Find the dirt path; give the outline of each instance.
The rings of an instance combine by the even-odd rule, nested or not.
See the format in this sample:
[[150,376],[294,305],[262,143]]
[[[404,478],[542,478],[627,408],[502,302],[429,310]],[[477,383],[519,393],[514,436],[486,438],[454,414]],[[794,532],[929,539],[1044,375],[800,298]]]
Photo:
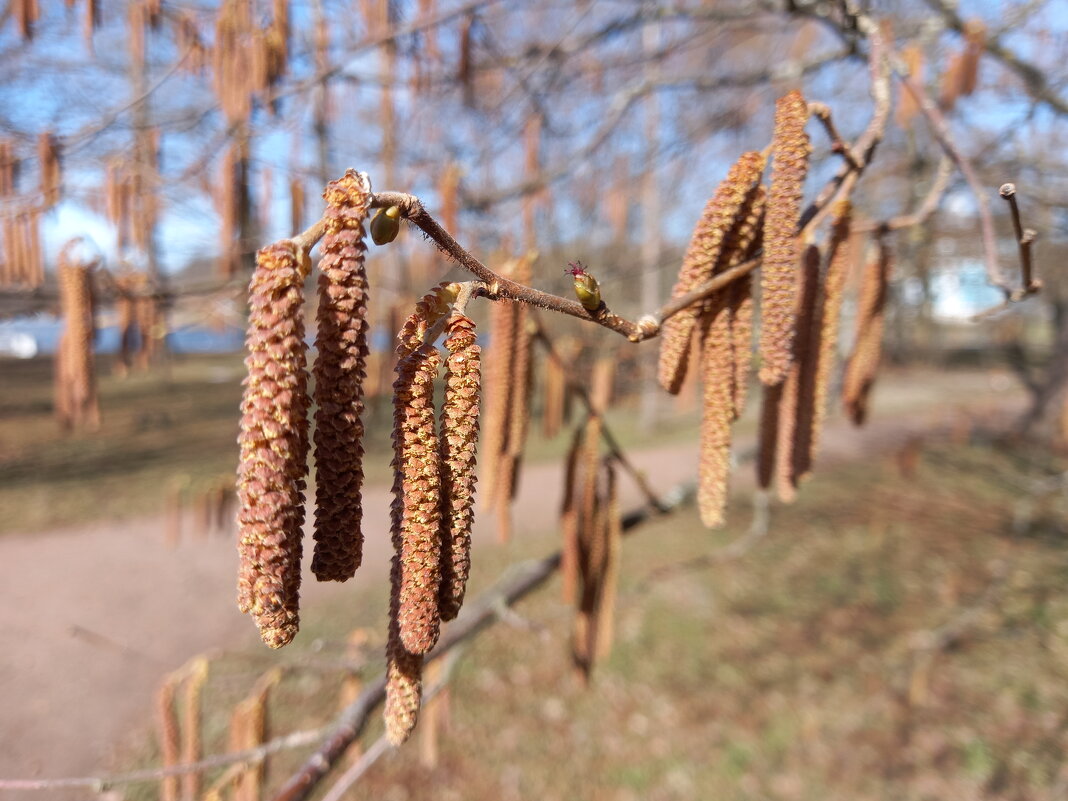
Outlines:
[[[144,727],[160,677],[200,651],[248,641],[251,623],[236,611],[234,600],[235,552],[230,538],[219,537],[170,549],[164,545],[160,519],[112,525],[102,524],[53,533],[0,538],[0,603],[5,611],[7,644],[0,668],[0,778],[87,776],[109,762],[126,732]],[[821,462],[839,462],[894,447],[909,436],[947,421],[972,398],[982,397],[984,407],[1015,402],[1011,389],[977,395],[965,386],[953,386],[953,408],[922,392],[897,409],[892,389],[884,389],[893,416],[883,414],[858,433],[837,420],[825,433]],[[540,532],[555,524],[561,479],[557,464],[527,466],[515,512],[515,536]],[[660,491],[695,475],[697,441],[638,451],[630,455]],[[365,574],[387,577],[389,488],[377,487],[366,491],[367,548]],[[306,576],[303,597],[307,607],[335,587],[320,585]],[[476,538],[492,540],[491,519],[484,519],[476,526]],[[626,482],[624,504],[639,500],[635,490]],[[742,437],[737,452],[752,450],[752,437]],[[738,470],[737,483],[751,483],[750,470]]]

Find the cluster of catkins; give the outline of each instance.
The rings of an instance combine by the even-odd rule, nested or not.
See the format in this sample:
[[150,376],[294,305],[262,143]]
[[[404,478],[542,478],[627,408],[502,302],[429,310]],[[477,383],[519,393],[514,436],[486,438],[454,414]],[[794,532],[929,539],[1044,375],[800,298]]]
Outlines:
[[[400,331],[394,392],[394,501],[391,513],[394,554],[388,650],[387,729],[394,743],[404,742],[413,728],[420,701],[423,659],[436,643],[441,621],[454,618],[461,608],[468,574],[480,379],[480,356],[472,320],[453,306],[462,287],[444,283],[421,300]],[[260,250],[251,284],[246,387],[242,407],[238,479],[240,556],[239,607],[254,616],[264,641],[273,648],[287,644],[297,631],[310,405],[303,321],[303,287],[311,261],[292,241],[285,240]],[[315,539],[312,569],[318,579],[343,581],[353,576],[362,559],[363,402],[368,346],[365,222],[373,199],[367,175],[350,170],[324,191],[327,207],[319,277],[315,375],[314,461],[316,466]],[[445,390],[440,416],[434,408],[434,385],[442,358],[433,342],[445,331]]]
[[600,447],[603,431],[602,415],[609,403],[611,373],[603,369],[597,369],[591,399],[591,412],[582,425],[576,429],[566,462],[564,496],[561,514],[562,539],[561,570],[564,600],[575,605],[571,647],[574,664],[583,680],[588,679],[596,660],[605,657],[611,649],[614,630],[614,608],[623,529],[618,498],[616,464],[613,458],[601,459]]
[[[768,158],[758,151],[743,154],[709,201],[695,229],[672,296],[681,298],[712,278],[761,255],[759,377],[763,388],[758,475],[762,489],[775,485],[781,499],[792,501],[798,482],[810,472],[821,429],[837,343],[837,331],[847,270],[851,209],[848,200],[838,201],[825,254],[800,234],[801,204],[811,149],[805,126],[810,112],[802,95],[795,90],[778,100],[771,154],[773,162],[769,187],[761,185]],[[730,462],[731,424],[743,411],[750,368],[754,318],[752,283],[748,275],[733,281],[723,290],[669,318],[663,326],[658,375],[662,388],[675,395],[681,390],[692,360],[698,363],[703,389],[698,501],[702,522],[713,527],[724,521]],[[861,423],[878,359],[883,307],[889,272],[889,253],[881,246],[879,259],[868,272],[859,306],[857,345],[846,371],[845,405],[853,420]]]

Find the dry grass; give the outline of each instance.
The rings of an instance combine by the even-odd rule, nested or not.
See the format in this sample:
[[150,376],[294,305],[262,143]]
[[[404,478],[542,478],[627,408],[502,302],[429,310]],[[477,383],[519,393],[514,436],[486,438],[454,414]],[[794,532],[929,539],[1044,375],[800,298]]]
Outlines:
[[[692,513],[644,529],[624,542],[615,650],[595,669],[589,690],[576,680],[566,645],[571,613],[553,585],[518,608],[530,626],[498,626],[479,640],[462,660],[453,686],[450,728],[442,738],[439,767],[421,767],[414,746],[389,756],[371,771],[353,798],[426,799],[803,799],[1052,798],[1068,777],[1061,767],[1068,740],[1068,615],[1065,500],[1062,493],[1029,495],[1028,489],[1066,470],[1068,463],[985,445],[926,444],[918,463],[891,455],[816,476],[793,507],[775,509],[772,533],[739,561],[709,567],[700,557],[744,533],[744,520],[710,535]],[[338,599],[336,614],[309,615],[316,628],[285,659],[302,667],[288,672],[270,708],[273,732],[315,727],[331,712],[340,690],[342,642],[353,626],[368,626],[365,674],[380,671],[385,594],[372,586]],[[216,668],[205,699],[220,712],[268,662],[261,651],[228,657]],[[476,555],[471,592],[483,589],[506,564],[504,550],[484,545]],[[945,626],[960,628],[950,646],[925,655],[914,646]],[[512,542],[509,558],[536,555],[555,545],[554,536]],[[278,781],[302,756],[291,753],[273,764],[269,781]],[[209,722],[208,750],[222,747],[222,724]]]

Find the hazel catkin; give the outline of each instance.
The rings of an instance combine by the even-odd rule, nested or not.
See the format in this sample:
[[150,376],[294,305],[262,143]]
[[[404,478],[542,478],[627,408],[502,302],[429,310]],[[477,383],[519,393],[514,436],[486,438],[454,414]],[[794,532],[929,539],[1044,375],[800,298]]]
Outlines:
[[456,617],[463,602],[470,565],[471,531],[475,483],[475,464],[478,429],[480,379],[480,349],[475,340],[474,322],[464,314],[454,314],[448,321],[445,347],[449,354],[446,360],[444,396],[441,415],[440,450],[442,519],[441,524],[441,543],[442,563],[440,598],[440,612],[442,620],[450,620]]
[[314,365],[316,412],[315,448],[316,482],[315,545],[311,569],[320,581],[351,579],[362,560],[362,507],[364,411],[363,388],[368,353],[367,336],[368,285],[365,264],[364,224],[370,205],[370,184],[366,175],[349,170],[341,179],[330,183],[324,195],[329,203],[325,216],[326,228],[320,264],[317,348],[318,354]]
[[863,425],[867,417],[870,391],[874,383],[881,356],[881,344],[884,325],[884,315],[891,264],[891,253],[885,241],[879,238],[877,256],[866,268],[858,300],[857,331],[852,353],[847,363],[843,383],[843,402],[847,415],[856,426]]
[[807,104],[799,91],[792,91],[777,101],[773,140],[774,162],[768,199],[763,239],[764,256],[761,272],[760,379],[766,386],[781,383],[786,377],[791,359],[791,351],[796,322],[795,311],[796,276],[798,260],[797,228],[800,216],[800,208],[810,152],[809,138],[804,130],[808,115]]
[[240,569],[238,591],[238,608],[253,615],[265,643],[274,648],[287,644],[299,628],[298,601],[308,435],[308,400],[306,374],[301,261],[292,242],[283,241],[260,250],[250,286],[250,313],[246,344],[248,353],[239,442],[240,456],[237,480]]
[[[673,298],[681,297],[712,277],[721,265],[724,242],[741,219],[747,218],[759,190],[759,183],[765,164],[765,158],[757,151],[744,154],[731,169],[707,204],[691,238],[677,281],[672,293]],[[686,376],[692,336],[700,309],[699,305],[682,311],[667,320],[662,327],[658,371],[658,381],[666,391],[677,395]]]
[[398,363],[394,394],[394,472],[393,543],[399,563],[399,580],[393,591],[396,596],[398,635],[405,649],[412,654],[421,655],[427,653],[437,641],[440,624],[441,537],[440,460],[433,400],[433,387],[440,358],[433,345],[424,344]]

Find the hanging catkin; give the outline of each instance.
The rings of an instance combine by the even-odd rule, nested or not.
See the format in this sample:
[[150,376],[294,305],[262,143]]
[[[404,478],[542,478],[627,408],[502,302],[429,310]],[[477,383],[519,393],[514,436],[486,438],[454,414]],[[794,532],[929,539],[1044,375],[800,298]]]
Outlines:
[[[231,752],[256,748],[263,744],[267,735],[267,708],[270,692],[279,683],[282,674],[280,668],[272,668],[258,679],[247,696],[235,706],[231,718],[229,739]],[[245,766],[236,779],[232,801],[261,801],[261,788],[269,761],[265,759]]]
[[[512,393],[514,388],[511,382],[512,368],[516,355],[516,317],[517,305],[510,301],[500,301],[492,304],[490,311],[490,369],[486,391],[486,418],[483,430],[483,475],[482,500],[483,508],[488,510],[498,508],[499,497],[508,493],[500,474],[509,466],[507,457],[509,425],[509,411],[512,405]],[[501,273],[508,273],[511,264],[501,268]]]
[[618,481],[614,462],[610,461],[605,466],[606,490],[601,536],[604,542],[604,553],[598,592],[598,606],[596,630],[596,645],[595,652],[598,659],[606,659],[611,650],[615,631],[615,610],[618,579],[622,546],[622,523],[618,494]]
[[584,426],[580,426],[575,429],[565,462],[564,491],[561,513],[561,532],[562,536],[561,565],[562,597],[565,602],[572,603],[576,601],[579,578],[579,566],[580,556],[578,503],[579,493],[580,457],[585,436]]
[[[738,222],[748,216],[758,195],[759,183],[766,161],[760,153],[750,152],[742,155],[707,204],[691,238],[672,296],[678,298],[693,290],[713,276],[720,262],[722,245]],[[658,371],[659,384],[667,391],[675,395],[679,392],[687,371],[691,340],[699,312],[700,303],[667,319],[662,327]]]
[[[724,293],[728,315],[730,348],[732,404],[732,418],[736,419],[741,416],[748,394],[748,384],[752,361],[753,341],[753,283],[751,275],[746,275],[734,282]],[[758,187],[755,191],[745,217],[740,219],[723,246],[724,269],[730,269],[752,258],[763,244],[763,227],[766,197],[763,187]]]
[[[395,591],[391,600],[391,615],[387,647],[387,679],[384,709],[385,728],[388,739],[395,747],[403,744],[410,736],[416,724],[422,697],[423,656],[413,654],[405,649],[399,633],[397,595]],[[397,587],[400,582],[400,560],[395,556],[391,575],[393,586]]]
[[68,242],[60,253],[57,270],[58,274],[61,315],[64,325],[56,355],[56,417],[64,428],[75,428],[83,426],[95,427],[99,425],[100,417],[93,358],[94,321],[90,266],[77,260],[78,239]]
[[366,370],[368,285],[365,264],[364,222],[370,205],[371,189],[367,176],[349,169],[343,178],[329,184],[324,195],[329,205],[325,213],[326,229],[320,262],[317,352],[314,368],[316,405],[314,447],[316,482],[315,542],[312,569],[319,581],[344,581],[352,577],[362,561],[362,509],[364,405],[362,388]]
[[796,499],[798,453],[808,451],[815,387],[814,357],[818,353],[814,335],[818,330],[814,320],[819,286],[820,251],[815,245],[808,245],[801,258],[801,276],[795,310],[797,329],[792,348],[791,366],[783,387],[777,434],[775,477],[777,493],[783,502],[790,503]]
[[437,641],[440,623],[441,538],[440,463],[433,399],[434,382],[440,360],[437,350],[431,344],[423,344],[398,362],[394,393],[394,473],[393,540],[396,560],[399,564],[393,594],[396,598],[398,635],[405,650],[414,655],[426,654]]
[[778,429],[780,418],[780,408],[783,392],[783,383],[773,385],[763,385],[761,412],[758,433],[758,450],[756,462],[757,482],[759,488],[768,489],[771,485],[774,476],[776,463],[776,448],[778,440]]
[[557,353],[551,353],[545,361],[543,384],[542,433],[546,439],[555,438],[559,431],[563,422],[564,407],[567,388],[566,375],[563,364],[564,357]]
[[843,381],[843,405],[849,417],[857,427],[863,424],[867,416],[870,391],[875,379],[881,356],[881,345],[884,323],[884,311],[887,298],[889,275],[891,267],[891,253],[885,240],[880,238],[877,244],[877,257],[866,267],[858,301],[856,337],[851,355],[847,364]]
[[52,207],[59,201],[61,178],[57,139],[49,132],[39,134],[37,147],[40,173],[40,184],[39,188],[43,199],[43,207],[47,209]]
[[[181,759],[184,764],[192,764],[200,760],[202,752],[201,733],[201,699],[203,688],[208,676],[208,661],[202,656],[194,661],[188,677],[184,683],[182,705],[183,709]],[[196,801],[200,791],[201,774],[195,770],[181,776],[181,794],[184,801]]]
[[[174,674],[169,674],[158,689],[156,696],[158,738],[163,769],[176,767],[180,758],[180,736],[175,701],[176,688],[178,677]],[[160,801],[178,801],[179,780],[178,776],[166,776],[160,779]]]
[[809,437],[807,454],[802,454],[798,468],[798,478],[802,479],[810,473],[814,464],[826,415],[829,387],[837,359],[838,331],[845,285],[849,263],[849,246],[852,209],[850,202],[846,200],[841,202],[835,207],[828,251],[828,266],[824,277],[817,323],[818,337],[818,353],[816,360],[812,423]]
[[731,424],[734,412],[732,341],[730,335],[730,310],[720,298],[717,303],[703,314],[701,321],[701,368],[703,388],[702,416],[700,435],[700,456],[698,468],[698,505],[702,523],[709,528],[723,524],[730,467]]
[[282,241],[259,251],[250,286],[250,311],[246,345],[249,351],[239,441],[241,454],[236,485],[241,508],[238,516],[240,565],[237,602],[241,611],[253,614],[265,644],[275,648],[287,644],[298,631],[298,601],[308,443],[308,404],[302,289],[306,270],[292,242]]
[[807,105],[800,92],[792,91],[777,101],[773,142],[774,160],[763,237],[764,255],[761,272],[760,380],[767,386],[782,383],[788,372],[796,321],[794,316],[798,254],[797,230],[804,184],[810,152],[809,140],[804,128],[808,114]]
[[480,349],[475,340],[474,322],[464,314],[454,314],[448,321],[445,347],[449,354],[446,360],[444,397],[441,415],[441,432],[439,440],[442,488],[441,496],[442,504],[442,563],[440,601],[441,618],[446,621],[455,618],[463,602],[470,565],[471,532],[475,483],[475,464],[478,429],[480,374]]

